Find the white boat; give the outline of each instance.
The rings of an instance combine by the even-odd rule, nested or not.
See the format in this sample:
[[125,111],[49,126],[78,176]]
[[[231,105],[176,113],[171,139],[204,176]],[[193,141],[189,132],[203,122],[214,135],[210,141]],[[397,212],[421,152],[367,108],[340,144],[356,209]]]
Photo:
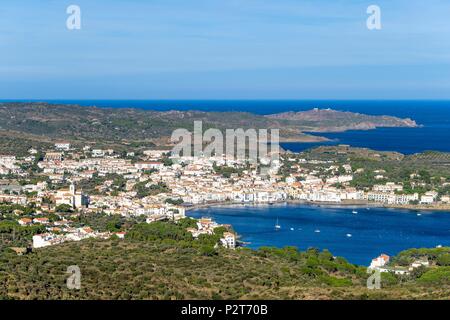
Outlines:
[[421,216],[420,212],[419,214],[418,212],[417,216]]
[[313,232],[318,233],[320,233],[320,231],[321,230],[317,229]]
[[277,217],[277,221],[275,225],[275,229],[277,230],[281,229],[281,226],[279,224],[278,219]]
[[294,228],[290,228],[291,231],[294,231]]
[[348,233],[345,235],[348,237],[352,237],[352,234]]
[[357,214],[358,212],[355,210],[352,211],[353,214]]

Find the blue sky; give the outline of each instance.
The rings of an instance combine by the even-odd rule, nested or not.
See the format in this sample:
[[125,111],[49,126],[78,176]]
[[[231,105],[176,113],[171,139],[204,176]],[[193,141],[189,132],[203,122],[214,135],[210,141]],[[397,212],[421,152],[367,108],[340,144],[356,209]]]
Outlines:
[[[350,0],[120,0],[2,0],[0,4],[0,99],[430,99],[450,99],[450,1],[446,0],[374,0],[370,1]],[[82,30],[70,31],[66,28],[66,8],[72,4],[80,5],[82,13]],[[382,15],[382,30],[370,31],[366,28],[367,7],[372,4],[380,5]]]

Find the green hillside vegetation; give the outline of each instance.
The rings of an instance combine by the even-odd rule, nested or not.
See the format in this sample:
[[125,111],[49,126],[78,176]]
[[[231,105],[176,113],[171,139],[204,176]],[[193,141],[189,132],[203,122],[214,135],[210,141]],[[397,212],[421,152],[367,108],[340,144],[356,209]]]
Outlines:
[[69,140],[75,142],[103,141],[120,144],[134,142],[140,142],[169,137],[175,129],[182,128],[193,130],[194,120],[202,121],[205,130],[211,127],[220,128],[264,128],[281,127],[278,121],[271,120],[261,116],[243,112],[225,112],[177,111],[162,112],[136,109],[124,109],[85,107],[74,105],[65,105],[41,103],[0,103],[0,129],[27,134],[36,137],[46,137]]
[[[434,266],[424,273],[404,278],[383,273],[381,290],[368,290],[365,285],[367,277],[366,268],[350,264],[344,258],[336,257],[326,250],[322,251],[312,248],[302,252],[293,247],[277,248],[262,247],[257,251],[243,248],[231,250],[213,246],[225,229],[216,230],[215,234],[194,240],[185,229],[194,224],[195,220],[185,219],[178,224],[170,222],[140,223],[134,225],[123,240],[86,240],[79,242],[70,242],[37,250],[22,256],[17,256],[13,251],[5,249],[0,253],[0,299],[7,299],[367,299],[448,298],[450,283],[448,267]],[[70,290],[66,288],[67,268],[71,265],[79,265],[81,274],[81,290]],[[402,258],[415,254],[409,251],[398,256]],[[439,252],[450,254],[450,248],[441,248]]]
[[50,138],[39,136],[30,135],[28,134],[15,131],[5,131],[0,128],[0,154],[9,154],[19,156],[19,157],[28,155],[28,151],[30,148],[34,148],[38,150],[45,150],[53,147],[53,145]]
[[[165,111],[165,112],[127,108],[108,108],[86,107],[75,105],[54,104],[36,102],[32,103],[0,103],[0,136],[16,137],[17,141],[11,140],[0,144],[0,151],[15,152],[26,152],[25,148],[45,146],[51,141],[63,139],[71,142],[79,147],[90,142],[98,147],[112,147],[117,151],[128,151],[145,147],[164,146],[168,144],[170,136],[175,129],[184,128],[193,131],[194,121],[203,121],[203,130],[210,128],[217,128],[223,131],[228,128],[259,129],[280,129],[280,136],[282,140],[296,141],[322,141],[326,138],[306,134],[303,132],[316,130],[327,131],[329,125],[334,129],[341,126],[345,130],[372,121],[380,126],[405,126],[405,120],[392,117],[373,117],[352,113],[345,113],[345,122],[340,118],[336,118],[336,113],[327,114],[322,118],[307,122],[289,119],[267,117],[246,112]],[[19,147],[14,150],[13,145]]]
[[448,247],[443,247],[439,248],[412,248],[401,252],[394,258],[392,262],[400,265],[405,266],[409,265],[416,260],[421,259],[429,261],[432,265],[443,266],[450,266],[450,253]]

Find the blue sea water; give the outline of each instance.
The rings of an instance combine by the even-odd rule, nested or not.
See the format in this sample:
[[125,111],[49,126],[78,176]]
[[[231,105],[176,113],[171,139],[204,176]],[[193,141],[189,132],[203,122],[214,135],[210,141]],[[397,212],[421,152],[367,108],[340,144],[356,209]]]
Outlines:
[[[343,207],[316,206],[292,204],[276,204],[257,206],[227,206],[206,208],[188,211],[187,215],[197,218],[205,216],[211,217],[219,223],[231,224],[236,232],[241,236],[242,241],[249,242],[248,247],[253,248],[264,246],[295,246],[302,250],[312,247],[323,249],[327,249],[336,256],[342,256],[352,263],[363,265],[370,264],[371,259],[382,253],[394,255],[405,249],[421,247],[434,247],[438,245],[450,246],[450,212],[430,212],[420,211],[420,217],[416,211],[380,208],[356,208],[358,214],[351,213],[355,208]],[[278,231],[274,229],[277,219],[282,228]]]
[[[138,108],[150,110],[192,110],[215,111],[243,111],[260,114],[269,114],[290,111],[308,110],[312,108],[332,108],[338,110],[356,112],[375,115],[388,115],[411,118],[424,127],[418,128],[384,128],[366,131],[351,131],[339,133],[318,134],[333,140],[324,144],[348,144],[358,147],[367,147],[375,150],[386,151],[396,151],[406,154],[411,154],[431,150],[450,152],[450,100],[379,100],[375,101],[367,100],[231,100],[98,100],[51,100],[47,102],[78,104],[86,106],[91,106],[121,108]],[[320,145],[316,143],[285,143],[282,147],[296,152]]]

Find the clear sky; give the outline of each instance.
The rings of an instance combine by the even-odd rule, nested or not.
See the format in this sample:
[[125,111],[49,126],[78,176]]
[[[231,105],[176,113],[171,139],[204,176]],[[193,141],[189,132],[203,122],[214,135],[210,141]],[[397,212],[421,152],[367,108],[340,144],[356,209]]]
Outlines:
[[[39,0],[1,0],[0,5],[0,99],[429,99],[450,99],[450,0],[309,0]],[[81,30],[67,30],[66,25],[66,9],[71,3],[81,7]],[[382,29],[369,31],[366,26],[367,7],[372,4],[380,5]]]

